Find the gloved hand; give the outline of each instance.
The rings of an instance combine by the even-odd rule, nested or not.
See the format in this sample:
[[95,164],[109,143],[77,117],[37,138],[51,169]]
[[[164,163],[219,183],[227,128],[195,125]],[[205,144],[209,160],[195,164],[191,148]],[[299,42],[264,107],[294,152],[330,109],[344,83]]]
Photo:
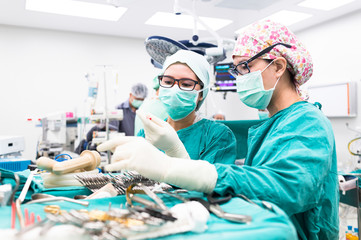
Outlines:
[[159,149],[163,150],[167,155],[171,157],[186,158],[190,158],[188,153],[173,127],[166,122],[149,113],[145,114],[144,112],[137,110],[136,113],[143,123],[144,126],[145,138],[147,140]]
[[98,151],[103,151],[110,150],[114,152],[111,160],[111,164],[105,166],[105,171],[134,170],[146,177],[160,182],[164,182],[175,185],[182,188],[208,193],[212,192],[216,183],[218,175],[215,166],[206,161],[198,160],[183,159],[170,157],[160,151],[143,138],[141,137],[121,137],[116,139],[110,140],[101,144],[97,148]]

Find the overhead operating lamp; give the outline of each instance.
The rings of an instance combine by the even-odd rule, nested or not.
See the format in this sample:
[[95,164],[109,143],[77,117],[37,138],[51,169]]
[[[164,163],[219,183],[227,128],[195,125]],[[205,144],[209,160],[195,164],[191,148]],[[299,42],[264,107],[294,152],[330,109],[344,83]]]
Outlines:
[[[179,5],[179,1],[175,0],[173,12],[177,15],[181,15],[182,13],[186,13],[194,18],[194,22],[193,35],[191,40],[187,40],[177,41],[166,37],[158,36],[154,36],[148,37],[145,41],[145,46],[148,53],[152,58],[151,63],[156,67],[161,68],[167,56],[169,56],[175,53],[180,49],[187,50],[191,50],[205,56],[210,64],[213,64],[223,60],[226,58],[225,50],[223,47],[223,41],[218,34],[206,25],[195,13],[195,1],[193,1],[193,11],[183,8]],[[201,24],[215,39],[217,43],[217,45],[210,43],[202,42],[198,42],[199,40],[197,25],[197,23]]]
[[175,53],[179,50],[183,49],[184,50],[189,50],[185,45],[177,41],[173,40],[172,39],[160,36],[150,36],[152,37],[148,37],[145,41],[145,46],[148,53],[152,58],[154,61],[153,61],[153,65],[157,67],[156,64],[160,65],[160,69],[163,64],[166,58],[167,57],[174,54]]

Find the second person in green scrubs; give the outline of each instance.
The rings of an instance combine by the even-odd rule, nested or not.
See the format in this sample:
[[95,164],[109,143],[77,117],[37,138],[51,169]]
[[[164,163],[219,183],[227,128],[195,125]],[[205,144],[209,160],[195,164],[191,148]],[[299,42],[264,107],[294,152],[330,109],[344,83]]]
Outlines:
[[[181,50],[173,55],[168,57],[163,66],[162,74],[158,77],[160,86],[159,97],[169,116],[166,122],[162,123],[153,116],[147,118],[145,113],[138,112],[137,114],[144,123],[145,131],[141,129],[137,136],[142,136],[149,140],[150,139],[159,138],[159,134],[165,129],[169,131],[175,130],[190,159],[196,160],[201,159],[213,163],[233,164],[236,157],[236,140],[231,130],[226,126],[221,123],[206,119],[201,117],[197,112],[207,96],[210,79],[210,66],[205,58],[200,54],[190,51]],[[159,144],[152,144],[167,153],[167,149],[161,148],[172,140],[167,139]],[[148,129],[156,124],[161,125],[153,132]],[[184,157],[181,155],[172,155],[178,157]],[[175,141],[178,141],[174,135]]]

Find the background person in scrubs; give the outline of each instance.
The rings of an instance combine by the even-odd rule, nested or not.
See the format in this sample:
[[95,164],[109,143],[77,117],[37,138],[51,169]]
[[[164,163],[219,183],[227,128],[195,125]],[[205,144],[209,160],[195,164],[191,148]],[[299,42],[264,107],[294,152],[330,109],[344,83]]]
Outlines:
[[[188,189],[209,193],[213,191],[221,195],[228,193],[242,194],[251,199],[265,200],[276,204],[286,212],[296,227],[299,239],[338,239],[338,185],[335,140],[330,122],[318,108],[300,98],[299,86],[309,80],[312,74],[313,66],[310,54],[291,31],[282,25],[269,21],[262,21],[249,26],[239,36],[233,54],[235,68],[233,72],[237,77],[237,90],[239,97],[246,105],[259,109],[267,108],[270,114],[270,119],[250,128],[248,139],[248,151],[244,166],[217,164],[212,165],[205,161],[192,161],[166,156],[143,139],[125,138],[107,142],[99,146],[98,150],[112,149],[114,153],[113,164],[106,166],[106,170],[125,169],[132,169],[147,177],[166,182]],[[146,161],[147,167],[143,166]]]
[[217,113],[215,113],[212,117],[212,119],[217,120],[224,121],[225,119],[225,115],[223,113],[219,112]]
[[138,84],[134,84],[131,88],[131,91],[127,100],[117,106],[116,105],[116,109],[122,109],[123,111],[123,119],[120,121],[112,121],[109,123],[117,128],[118,128],[118,132],[124,132],[126,136],[134,136],[135,114],[136,110],[142,105],[144,100],[147,96],[148,95],[148,91],[147,86],[141,83],[136,83]]
[[165,152],[168,156],[185,158],[189,158],[195,160],[201,159],[213,163],[218,163],[233,164],[236,157],[236,141],[232,132],[227,126],[201,117],[197,112],[204,101],[208,93],[210,78],[209,72],[210,66],[205,57],[197,53],[190,51],[181,50],[173,55],[168,57],[163,66],[162,73],[158,76],[160,88],[159,93],[159,98],[169,116],[166,122],[153,116],[138,110],[137,114],[143,122],[145,129],[140,131],[138,135],[143,136],[154,145]]
[[[135,120],[135,112],[142,104],[148,93],[148,89],[145,85],[141,83],[136,84],[132,85],[129,97],[127,100],[116,107],[118,109],[123,109],[123,118],[121,121],[113,120],[109,122],[109,130],[114,130],[120,132],[124,132],[126,136],[134,136]],[[76,153],[80,154],[82,151],[95,148],[95,145],[92,145],[93,133],[100,131],[106,131],[105,123],[99,123],[91,128],[87,133],[84,139],[82,139],[78,145],[75,150]]]

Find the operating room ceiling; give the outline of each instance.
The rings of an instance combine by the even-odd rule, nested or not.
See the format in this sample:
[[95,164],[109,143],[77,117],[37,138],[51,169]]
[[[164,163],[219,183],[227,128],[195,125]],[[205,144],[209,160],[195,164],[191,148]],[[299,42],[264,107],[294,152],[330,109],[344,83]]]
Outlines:
[[[121,7],[127,8],[127,10],[119,20],[115,22],[62,15],[25,10],[25,6],[26,0],[0,0],[0,24],[5,25],[17,26],[75,32],[138,38],[144,39],[149,36],[156,35],[164,36],[178,40],[183,39],[190,39],[194,32],[190,29],[175,28],[162,26],[157,26],[145,24],[146,21],[157,12],[166,12],[173,13],[174,0],[114,0],[110,1]],[[348,14],[361,9],[361,0],[356,0],[341,7],[329,11],[319,10],[298,6],[301,0],[195,0],[195,8],[197,16],[206,17],[221,18],[231,20],[231,23],[216,32],[223,38],[233,38],[236,36],[235,31],[259,19],[262,19],[281,10],[287,10],[310,14],[313,16],[289,26],[292,30],[296,32],[320,23],[334,19],[343,15]],[[192,10],[192,0],[178,0],[180,6]],[[86,2],[108,4],[109,0],[77,0]],[[210,33],[204,30],[200,30],[198,35],[202,38],[212,37]]]

